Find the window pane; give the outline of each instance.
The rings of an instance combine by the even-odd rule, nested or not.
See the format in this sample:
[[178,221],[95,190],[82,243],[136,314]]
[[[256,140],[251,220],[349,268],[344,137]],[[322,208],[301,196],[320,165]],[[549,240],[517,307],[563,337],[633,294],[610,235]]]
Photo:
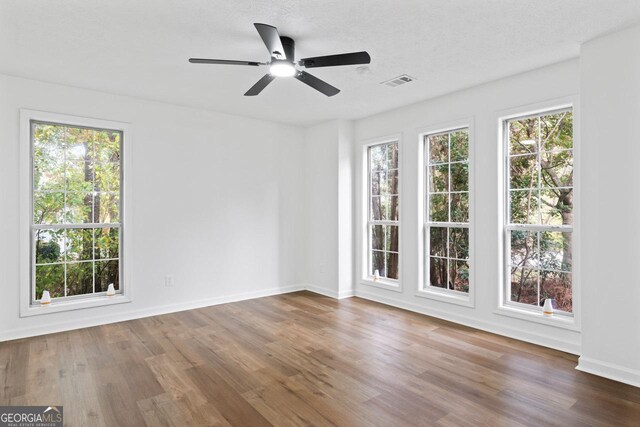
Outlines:
[[63,214],[64,208],[64,193],[58,192],[51,193],[45,192],[40,192],[36,191],[33,196],[34,212],[34,224],[62,224],[64,216]]
[[469,229],[465,228],[449,228],[449,258],[465,259],[469,259]]
[[399,227],[397,226],[387,225],[389,226],[385,226],[386,239],[385,240],[385,250],[394,252],[398,252],[398,246],[399,238],[398,231]]
[[544,269],[550,269],[571,272],[572,264],[572,234],[559,232],[543,232],[540,236],[540,247],[541,267]]
[[64,159],[64,151],[65,127],[61,126],[39,123],[33,123],[33,150],[34,158]]
[[382,144],[384,145],[379,145],[373,146],[369,148],[370,162],[370,170],[387,170],[386,149],[386,145]]
[[447,227],[430,227],[429,235],[430,241],[429,240],[430,248],[430,255],[435,256],[443,257],[447,257]]
[[92,163],[81,160],[66,161],[66,188],[68,192],[89,192],[93,191],[94,183],[94,167]]
[[448,264],[447,259],[430,257],[429,259],[430,265],[429,264],[430,276],[430,285],[436,287],[443,288],[447,288],[447,274]]
[[66,160],[76,160],[91,161],[93,158],[93,130],[85,128],[67,127],[66,150]]
[[465,129],[451,133],[451,161],[458,161],[467,160],[469,156],[468,148],[468,144],[469,138],[468,130]]
[[119,163],[121,159],[120,152],[121,154],[121,140],[122,134],[117,131],[95,131],[94,137],[95,151],[95,158],[97,162],[103,163],[108,162]]
[[467,293],[469,290],[469,266],[468,261],[449,260],[449,280],[453,290]]
[[373,220],[393,220],[392,216],[397,213],[398,209],[397,203],[399,198],[396,196],[373,196],[371,199],[371,206],[372,210],[371,214]]
[[391,169],[398,169],[398,144],[396,143],[392,143],[387,145],[387,150],[388,168]]
[[543,115],[540,119],[541,138],[544,150],[570,149],[573,148],[573,115],[571,111],[564,112],[548,115]]
[[384,250],[384,225],[373,225],[371,228],[371,248],[377,250]]
[[114,192],[120,190],[120,164],[116,163],[100,163],[96,165],[96,176],[95,191],[103,191]]
[[510,191],[510,217],[511,223],[520,224],[539,224],[538,194],[538,190],[530,189],[530,190],[514,191]]
[[390,194],[395,195],[393,194],[398,195],[399,193],[399,178],[398,180],[399,171],[397,170],[392,170],[387,173],[388,184],[387,185],[387,190]]
[[119,282],[119,261],[115,260],[108,261],[95,261],[96,277],[95,292],[106,292],[109,284],[114,284],[115,291],[120,289]]
[[93,222],[93,193],[89,192],[68,192],[66,195],[66,215],[67,223],[72,224],[80,224]]
[[469,223],[469,193],[450,193],[451,209],[451,222]]
[[448,155],[448,149],[449,137],[447,133],[444,134],[428,136],[427,138],[428,142],[429,156],[429,164],[444,163],[449,162]]
[[429,217],[430,221],[439,222],[448,222],[449,218],[448,212],[449,194],[433,194],[429,196]]
[[375,271],[378,270],[380,277],[386,277],[385,260],[385,253],[382,251],[372,251],[371,258],[371,268],[370,275],[373,276],[375,275]]
[[550,271],[540,271],[541,289],[541,299],[552,298],[556,300],[556,309],[567,312],[572,312],[572,289],[571,285],[572,281],[572,277],[571,273],[565,273]]
[[36,300],[41,299],[43,290],[46,290],[50,292],[51,298],[62,297],[64,296],[64,264],[55,264],[53,265],[35,266],[35,273]]
[[389,199],[389,215],[388,219],[392,221],[398,221],[399,219],[399,196],[391,196]]
[[558,152],[543,152],[540,154],[541,158],[541,185],[545,187],[571,187],[573,184],[573,155],[572,151],[562,151]]
[[387,266],[386,276],[387,278],[397,280],[399,276],[398,272],[399,270],[398,260],[399,258],[397,253],[392,253],[389,252],[385,253],[386,259],[386,268]]
[[511,267],[531,267],[538,268],[540,264],[539,258],[538,237],[538,232],[517,230],[511,230]]
[[63,262],[64,260],[64,254],[63,250],[64,246],[64,230],[37,230],[35,233],[35,252],[36,264],[43,264]]
[[524,268],[517,268],[515,269],[511,269],[511,301],[533,305],[538,305],[538,271]]
[[538,172],[537,155],[526,155],[522,156],[512,157],[509,159],[510,163],[510,189],[538,188]]
[[454,163],[450,165],[451,175],[451,191],[469,191],[469,167],[468,163]]
[[69,229],[66,231],[67,239],[67,249],[66,253],[67,257],[67,261],[74,261],[93,260],[93,249],[94,245],[93,238],[94,229]]
[[371,195],[376,195],[376,196],[388,194],[387,183],[386,172],[382,171],[375,171],[371,173]]
[[33,158],[34,165],[33,180],[34,190],[40,190],[57,191],[61,192],[64,191],[65,179],[65,167],[63,158],[55,158],[40,156]]
[[510,121],[508,126],[509,142],[509,154],[513,155],[515,154],[536,153],[538,149],[539,134],[538,129],[538,119],[535,117],[511,121]]
[[93,293],[93,262],[75,262],[66,264],[67,270],[67,296],[78,295]]
[[95,210],[97,215],[96,222],[99,223],[120,223],[120,197],[118,193],[95,193]]
[[543,189],[541,192],[541,220],[542,224],[551,225],[571,225],[573,218],[573,189]]
[[449,177],[449,164],[440,164],[442,165],[430,166],[429,169],[429,191],[432,193],[440,193],[449,191],[449,185],[448,181]]

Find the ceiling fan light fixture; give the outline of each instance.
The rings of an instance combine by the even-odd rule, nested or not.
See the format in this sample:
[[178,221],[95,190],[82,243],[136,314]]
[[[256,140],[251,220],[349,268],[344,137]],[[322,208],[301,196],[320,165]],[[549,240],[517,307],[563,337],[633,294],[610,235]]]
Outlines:
[[296,74],[296,70],[293,64],[287,61],[274,61],[270,67],[270,72],[273,76],[280,77],[291,77]]

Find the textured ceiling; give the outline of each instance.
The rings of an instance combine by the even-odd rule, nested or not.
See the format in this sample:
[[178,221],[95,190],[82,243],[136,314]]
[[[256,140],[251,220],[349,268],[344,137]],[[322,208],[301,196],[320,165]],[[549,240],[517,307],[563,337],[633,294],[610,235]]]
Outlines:
[[[634,24],[640,20],[640,0],[426,0],[414,1],[328,0],[311,2],[299,0],[258,1],[184,0],[0,0],[0,73],[293,124],[306,125],[336,118],[354,119],[577,56],[580,43],[605,33]],[[281,34],[295,38],[298,57],[366,50],[373,56],[369,68],[358,72],[354,66],[309,70],[315,75],[343,90],[335,97],[327,98],[294,79],[277,79],[257,97],[243,97],[243,93],[268,71],[264,68],[188,64],[188,56],[230,59],[268,61],[267,52],[252,24],[262,22],[277,26]],[[378,83],[406,72],[417,81],[394,89]]]

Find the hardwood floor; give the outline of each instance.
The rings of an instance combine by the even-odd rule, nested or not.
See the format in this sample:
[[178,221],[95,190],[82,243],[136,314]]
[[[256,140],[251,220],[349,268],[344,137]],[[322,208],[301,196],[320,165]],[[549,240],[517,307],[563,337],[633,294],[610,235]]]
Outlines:
[[63,405],[66,425],[80,426],[99,425],[109,426],[220,425],[249,426],[288,425],[332,425],[355,426],[373,425],[496,426],[587,426],[640,425],[640,389],[575,371],[577,357],[356,298],[338,301],[305,291],[15,341],[0,343],[0,405]]

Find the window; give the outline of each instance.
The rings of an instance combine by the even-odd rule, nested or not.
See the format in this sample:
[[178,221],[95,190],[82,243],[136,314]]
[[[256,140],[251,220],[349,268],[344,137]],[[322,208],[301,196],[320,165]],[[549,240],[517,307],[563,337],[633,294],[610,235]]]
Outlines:
[[424,139],[426,189],[425,206],[425,285],[434,290],[439,289],[468,294],[470,285],[469,215],[469,132],[468,127],[439,133],[426,135]]
[[122,183],[122,131],[84,127],[30,120],[30,137],[32,185],[31,198],[31,304],[40,300],[44,290],[48,290],[53,300],[71,299],[106,293],[109,284],[113,284],[116,292],[121,293],[121,273],[122,211],[121,207]]
[[382,279],[398,280],[399,276],[399,193],[398,142],[392,142],[369,146],[367,151],[368,165],[368,189],[367,193],[368,205],[367,227],[368,239],[368,271],[367,275],[375,281]]
[[521,307],[532,307],[539,311],[547,298],[555,299],[556,310],[566,313],[572,313],[572,256],[573,207],[573,114],[571,108],[538,114],[506,120],[504,125],[507,177],[507,206],[505,210],[506,286],[505,299],[508,304],[516,304]]

